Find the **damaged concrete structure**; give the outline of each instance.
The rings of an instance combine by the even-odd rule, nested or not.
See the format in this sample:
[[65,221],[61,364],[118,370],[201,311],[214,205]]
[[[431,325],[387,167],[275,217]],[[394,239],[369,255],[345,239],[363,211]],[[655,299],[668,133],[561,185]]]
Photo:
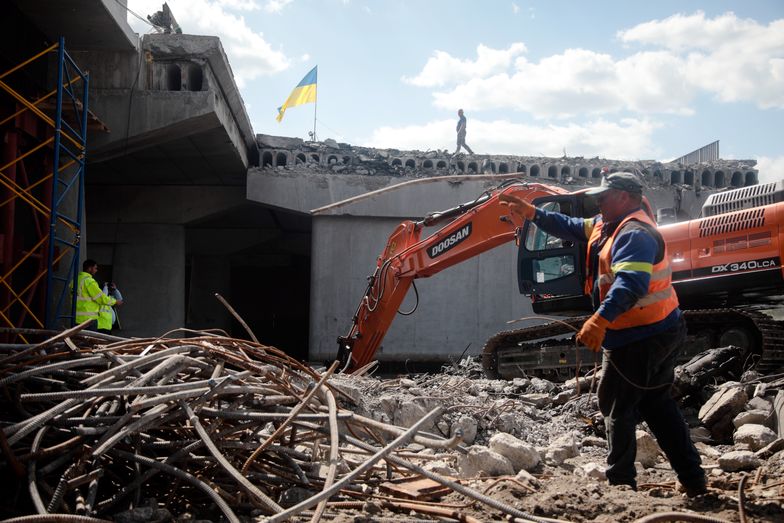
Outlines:
[[[168,329],[194,324],[216,323],[218,327],[229,328],[218,304],[214,318],[209,308],[196,307],[195,318],[187,318],[188,301],[200,298],[198,291],[189,294],[185,287],[206,288],[229,294],[229,273],[215,265],[215,260],[237,246],[224,231],[226,220],[244,212],[243,184],[248,166],[257,160],[251,126],[220,42],[216,37],[146,34],[138,47],[129,53],[93,52],[78,53],[77,58],[92,71],[91,106],[113,132],[92,139],[86,202],[88,222],[88,255],[108,267],[103,277],[111,277],[128,296],[129,307],[121,310],[123,325],[129,335],[142,335],[151,328]],[[144,307],[129,306],[136,298],[146,302]],[[253,233],[242,239],[244,246],[253,241]],[[216,241],[221,235],[227,242]]]
[[655,185],[680,185],[693,188],[737,188],[756,184],[758,180],[755,160],[719,160],[697,164],[664,163],[653,161],[632,162],[598,158],[567,157],[557,158],[501,155],[452,155],[444,151],[409,151],[373,149],[342,144],[329,140],[320,147],[300,139],[259,135],[260,167],[270,168],[303,166],[312,170],[337,173],[352,172],[352,165],[356,174],[404,176],[432,176],[452,174],[501,174],[516,173],[533,178],[540,178],[550,183],[568,183],[600,179],[603,167],[614,173],[620,170],[639,170]]

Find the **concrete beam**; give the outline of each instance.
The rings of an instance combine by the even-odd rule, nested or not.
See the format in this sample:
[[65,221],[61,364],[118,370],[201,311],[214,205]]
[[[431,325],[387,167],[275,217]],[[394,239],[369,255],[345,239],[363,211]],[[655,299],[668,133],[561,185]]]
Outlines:
[[21,11],[54,42],[62,35],[65,39],[66,48],[70,50],[80,50],[93,49],[126,51],[135,49],[138,38],[127,22],[126,0],[59,0],[55,2],[48,0],[13,0]]
[[[431,212],[443,210],[474,200],[481,193],[498,185],[514,175],[477,175],[422,178],[407,178],[380,176],[304,174],[293,171],[273,171],[253,168],[248,172],[247,199],[267,205],[320,215],[343,215],[373,217],[420,218]],[[706,189],[700,194],[673,186],[658,186],[650,188],[645,192],[655,209],[679,207],[683,217],[696,218],[706,197],[711,191]],[[579,185],[565,186],[543,179],[536,182],[548,185],[558,185],[569,190],[584,188]]]
[[211,187],[207,190],[199,186],[155,186],[151,187],[140,185],[123,186],[119,191],[116,186],[104,185],[89,185],[87,189],[86,211],[91,227],[91,234],[94,234],[93,228],[98,224],[115,224],[120,218],[123,223],[150,223],[187,224],[245,204],[242,187],[227,187],[223,186]]

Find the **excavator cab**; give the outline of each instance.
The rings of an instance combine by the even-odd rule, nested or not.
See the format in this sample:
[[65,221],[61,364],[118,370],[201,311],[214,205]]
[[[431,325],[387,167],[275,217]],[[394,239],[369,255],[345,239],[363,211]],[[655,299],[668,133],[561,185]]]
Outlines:
[[[532,298],[533,311],[538,314],[562,315],[569,316],[590,313],[592,309],[590,296],[584,294],[584,284],[586,275],[585,258],[586,247],[585,242],[573,242],[560,239],[545,232],[529,220],[524,226],[519,241],[517,266],[519,291]],[[574,217],[589,218],[598,214],[599,210],[594,200],[583,193],[569,193],[571,194],[550,195],[533,200],[534,205],[548,211],[558,212]]]

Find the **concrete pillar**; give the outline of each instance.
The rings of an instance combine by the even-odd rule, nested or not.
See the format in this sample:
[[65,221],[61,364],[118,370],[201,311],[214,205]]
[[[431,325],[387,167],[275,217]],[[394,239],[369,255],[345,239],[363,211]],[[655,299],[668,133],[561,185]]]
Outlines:
[[124,337],[133,336],[147,337],[160,335],[169,330],[184,326],[185,266],[185,231],[183,225],[169,224],[123,224],[121,236],[118,241],[113,270],[113,278],[123,295],[125,303],[119,310],[123,330],[116,333]]
[[194,329],[217,328],[230,332],[231,326],[231,319],[230,314],[227,310],[214,296],[216,292],[231,302],[231,265],[228,256],[219,256],[200,255],[190,257],[190,278],[186,284],[189,289],[188,300],[186,306],[187,326]]

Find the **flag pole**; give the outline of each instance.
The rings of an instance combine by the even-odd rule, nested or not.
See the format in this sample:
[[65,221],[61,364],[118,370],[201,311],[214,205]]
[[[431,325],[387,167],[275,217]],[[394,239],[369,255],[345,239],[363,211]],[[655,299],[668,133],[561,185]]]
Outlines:
[[317,104],[317,97],[316,95],[316,99],[314,102],[314,116],[313,137],[313,142],[317,141],[316,132],[316,124]]

